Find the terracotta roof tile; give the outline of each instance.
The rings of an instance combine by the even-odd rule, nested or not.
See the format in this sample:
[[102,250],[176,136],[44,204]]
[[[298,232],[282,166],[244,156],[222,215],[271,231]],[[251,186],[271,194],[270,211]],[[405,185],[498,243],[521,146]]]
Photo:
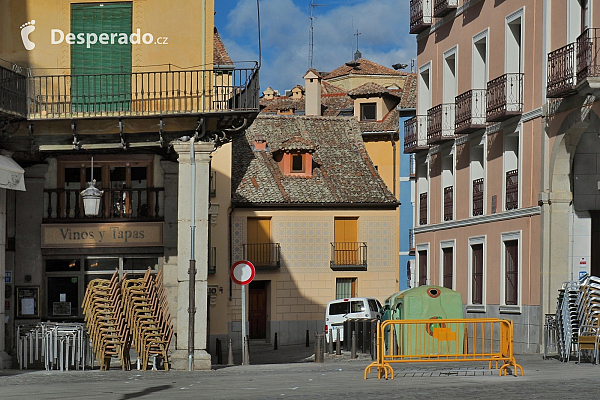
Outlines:
[[401,91],[395,90],[390,90],[380,85],[373,82],[368,82],[348,92],[348,95],[352,97],[362,97],[366,96],[386,94],[394,97],[401,98]]
[[325,76],[323,79],[330,79],[342,76],[351,75],[386,75],[401,76],[406,74],[405,72],[397,71],[383,66],[363,58],[361,58],[355,62],[347,63],[339,67]]
[[315,152],[316,148],[315,144],[310,141],[299,136],[294,136],[281,143],[279,147],[275,150],[281,151],[300,150],[304,150],[310,152]]
[[[365,149],[358,123],[353,117],[312,117],[300,116],[293,118],[260,114],[245,134],[234,138],[232,153],[232,202],[240,206],[246,205],[293,204],[312,204],[318,207],[323,204],[366,204],[376,206],[385,205],[394,208],[398,203],[375,169]],[[313,155],[314,167],[312,177],[304,178],[285,176],[270,152],[262,151],[253,151],[252,140],[258,132],[265,136],[269,148],[280,148],[287,141],[295,136],[314,144],[316,149]]]
[[216,27],[214,29],[214,37],[213,64],[220,66],[232,66],[234,65],[224,45]]
[[416,108],[417,102],[417,73],[409,73],[405,83],[401,101],[399,106],[404,109],[411,108]]
[[395,108],[391,111],[380,121],[359,122],[360,128],[363,133],[374,132],[394,132],[398,131],[399,127],[399,111]]

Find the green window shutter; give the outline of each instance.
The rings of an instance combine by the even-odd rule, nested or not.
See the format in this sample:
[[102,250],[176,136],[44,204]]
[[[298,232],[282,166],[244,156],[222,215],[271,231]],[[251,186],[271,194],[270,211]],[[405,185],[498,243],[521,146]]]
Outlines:
[[[117,3],[91,3],[71,5],[71,32],[77,35],[82,33],[87,37],[87,33],[94,33],[99,37],[101,33],[109,33],[109,44],[95,43],[88,48],[86,44],[71,44],[71,69],[72,79],[71,86],[73,111],[78,112],[126,111],[130,110],[131,95],[132,49],[129,39],[132,32],[132,22],[133,4],[129,2]],[[117,36],[114,45],[110,43],[110,33],[126,34],[128,38],[127,44],[119,44]]]

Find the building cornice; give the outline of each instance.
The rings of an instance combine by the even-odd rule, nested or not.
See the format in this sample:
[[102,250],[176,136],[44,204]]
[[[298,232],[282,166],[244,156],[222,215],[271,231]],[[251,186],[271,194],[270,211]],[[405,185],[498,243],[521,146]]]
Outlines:
[[472,217],[470,218],[461,220],[444,222],[440,223],[417,227],[414,228],[414,233],[416,234],[442,230],[462,227],[476,225],[513,219],[533,216],[541,214],[541,209],[538,205],[534,207],[524,208],[493,214]]

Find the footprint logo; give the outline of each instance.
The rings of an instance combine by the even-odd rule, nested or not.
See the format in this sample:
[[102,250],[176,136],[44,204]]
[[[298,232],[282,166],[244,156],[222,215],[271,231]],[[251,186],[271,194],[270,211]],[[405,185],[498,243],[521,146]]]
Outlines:
[[33,50],[35,47],[35,43],[34,43],[29,39],[29,35],[35,30],[35,20],[30,21],[24,24],[20,27],[21,31],[21,35],[24,46],[28,51]]

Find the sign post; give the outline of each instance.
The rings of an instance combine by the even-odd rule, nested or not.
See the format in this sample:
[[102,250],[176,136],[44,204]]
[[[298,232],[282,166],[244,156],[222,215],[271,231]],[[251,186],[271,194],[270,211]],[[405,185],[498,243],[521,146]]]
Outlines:
[[253,281],[255,274],[255,267],[250,261],[242,260],[233,264],[230,270],[230,276],[233,281],[241,286],[242,316],[241,326],[242,332],[242,365],[249,365],[249,359],[247,349],[247,344],[246,323],[247,319],[246,300],[246,285]]

